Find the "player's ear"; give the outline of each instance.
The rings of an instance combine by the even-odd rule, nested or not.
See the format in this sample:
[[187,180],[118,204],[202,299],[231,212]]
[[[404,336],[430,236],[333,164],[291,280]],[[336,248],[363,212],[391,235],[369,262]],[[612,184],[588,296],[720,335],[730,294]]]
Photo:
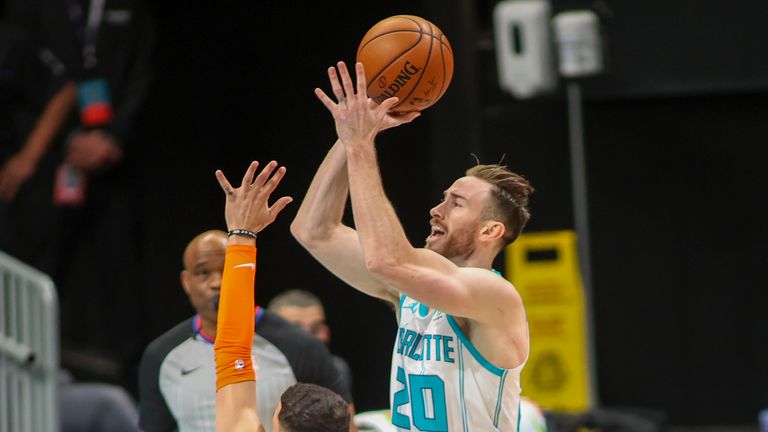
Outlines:
[[182,270],[180,273],[180,282],[183,287],[184,291],[189,295],[190,294],[189,279],[189,272],[186,270]]
[[481,228],[480,233],[480,239],[483,241],[493,242],[503,237],[505,233],[505,228],[504,224],[498,221],[490,220],[485,221]]

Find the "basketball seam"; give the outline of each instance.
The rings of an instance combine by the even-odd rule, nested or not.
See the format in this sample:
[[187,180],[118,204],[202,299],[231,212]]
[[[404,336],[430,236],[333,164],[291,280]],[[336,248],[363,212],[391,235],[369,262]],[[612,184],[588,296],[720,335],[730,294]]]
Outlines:
[[446,77],[447,79],[446,69],[445,54],[443,48],[444,48],[442,44],[441,45],[440,52],[442,68],[443,70],[443,78],[441,81],[441,86],[440,90],[436,99],[438,99],[442,97],[446,89],[447,89],[446,84]]
[[[378,34],[363,45],[358,48],[358,54],[362,49],[375,40],[384,36],[396,33],[419,33],[423,36],[426,34],[419,30],[407,30],[397,29],[399,30],[394,30]],[[434,35],[428,35],[439,42],[443,45],[448,45],[445,43],[441,39]]]
[[[386,64],[378,71],[371,77],[379,77],[383,71],[389,67],[404,55],[415,47],[419,45],[423,37],[423,33],[419,32],[420,35],[416,42],[403,51],[393,58],[390,62]],[[376,80],[373,80],[367,85],[366,90],[372,85],[373,85]]]
[[[377,35],[363,45],[358,48],[357,55],[359,56],[360,51],[374,40],[387,35],[400,32],[413,33],[419,32],[422,37],[424,33],[419,22],[405,15],[398,15],[391,18],[399,18],[411,21],[420,29],[418,30],[404,30],[400,29],[391,31]],[[443,43],[442,39],[445,35],[441,32],[441,38],[437,38],[434,34],[429,34],[433,39],[437,39],[442,45],[446,45],[452,53],[452,50],[448,43]],[[423,20],[425,21],[431,24],[431,22],[427,20]]]
[[[422,68],[422,72],[419,76],[410,92],[403,98],[401,99],[399,103],[392,108],[398,107],[407,101],[419,86],[420,83],[424,76],[424,74],[428,67],[431,59],[431,55],[433,50],[434,40],[435,39],[433,33],[432,25],[430,22],[430,35],[431,37],[429,51],[426,57],[426,61]],[[422,108],[426,108],[432,104]]]
[[[419,26],[420,31],[421,29],[421,25],[420,27],[419,22],[411,18],[406,15],[398,15],[396,16],[413,22]],[[441,29],[441,38],[437,38],[434,33],[434,31],[429,35],[434,39],[438,39],[438,40],[442,45],[442,38],[444,34]],[[432,22],[428,20],[423,20],[426,22],[430,24],[430,29],[433,25],[434,24]]]

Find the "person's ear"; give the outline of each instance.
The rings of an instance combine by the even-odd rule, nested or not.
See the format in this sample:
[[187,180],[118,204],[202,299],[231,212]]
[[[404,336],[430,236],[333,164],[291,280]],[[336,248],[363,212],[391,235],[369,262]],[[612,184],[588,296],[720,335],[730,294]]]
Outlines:
[[480,240],[487,242],[494,242],[500,239],[504,236],[506,230],[504,224],[498,221],[490,220],[485,222],[481,228],[480,233]]

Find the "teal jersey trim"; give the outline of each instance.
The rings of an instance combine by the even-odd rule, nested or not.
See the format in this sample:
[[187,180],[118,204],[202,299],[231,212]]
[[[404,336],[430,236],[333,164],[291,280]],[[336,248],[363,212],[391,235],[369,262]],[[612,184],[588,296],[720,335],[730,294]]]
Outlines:
[[500,377],[505,373],[505,370],[494,365],[484,358],[465,335],[458,324],[452,316],[446,315],[448,322],[453,330],[457,335],[459,339],[467,348],[476,360],[486,369],[490,372]]
[[459,358],[460,398],[460,402],[462,413],[463,428],[463,432],[468,432],[467,416],[464,389],[464,372],[463,351],[461,348],[461,340],[459,340]]
[[498,428],[499,416],[502,404],[503,393],[504,385],[508,370],[505,370],[500,380],[498,396],[497,397],[497,404],[494,417],[494,426]]
[[521,405],[519,402],[518,407],[517,426],[517,432],[521,431],[520,430],[521,414]]

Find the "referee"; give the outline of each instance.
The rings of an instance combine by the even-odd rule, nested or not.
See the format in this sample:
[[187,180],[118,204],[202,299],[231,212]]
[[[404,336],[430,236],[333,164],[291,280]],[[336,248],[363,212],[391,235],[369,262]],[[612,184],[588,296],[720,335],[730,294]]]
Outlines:
[[[139,375],[140,428],[145,432],[186,431],[215,431],[216,374],[213,345],[216,335],[217,306],[226,249],[227,235],[222,231],[206,231],[193,239],[186,248],[183,255],[184,269],[181,273],[181,284],[198,314],[177,325],[148,345],[141,360]],[[257,307],[255,313],[255,332],[251,353],[257,360],[258,373],[257,388],[258,413],[267,430],[272,430],[272,415],[284,391],[297,382],[316,384],[334,391],[351,403],[351,397],[333,363],[332,357],[326,347],[314,337],[269,311]]]

